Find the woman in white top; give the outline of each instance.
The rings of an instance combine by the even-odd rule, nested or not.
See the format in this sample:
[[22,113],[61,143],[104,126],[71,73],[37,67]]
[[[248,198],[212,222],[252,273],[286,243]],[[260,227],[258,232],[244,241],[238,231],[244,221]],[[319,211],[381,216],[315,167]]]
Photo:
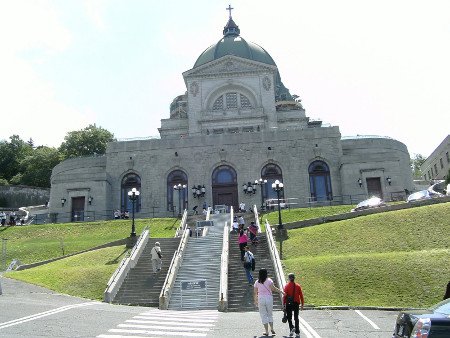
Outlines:
[[273,282],[271,278],[268,278],[267,269],[259,269],[259,275],[258,279],[254,285],[254,304],[258,307],[262,322],[265,329],[263,335],[268,336],[268,329],[270,325],[271,334],[275,334],[273,326],[273,296],[272,292],[275,291],[284,294],[284,292],[276,287],[275,287]]

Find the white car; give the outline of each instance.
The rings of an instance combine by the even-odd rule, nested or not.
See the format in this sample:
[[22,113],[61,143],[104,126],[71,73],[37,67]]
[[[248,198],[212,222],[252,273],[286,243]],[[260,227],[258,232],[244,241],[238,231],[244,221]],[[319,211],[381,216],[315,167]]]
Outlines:
[[385,206],[387,206],[386,205],[381,198],[374,196],[361,202],[357,204],[357,206],[353,209],[351,210],[352,212],[357,211],[374,208]]
[[407,197],[407,202],[412,202],[440,197],[445,196],[440,193],[428,190],[422,190],[412,194]]

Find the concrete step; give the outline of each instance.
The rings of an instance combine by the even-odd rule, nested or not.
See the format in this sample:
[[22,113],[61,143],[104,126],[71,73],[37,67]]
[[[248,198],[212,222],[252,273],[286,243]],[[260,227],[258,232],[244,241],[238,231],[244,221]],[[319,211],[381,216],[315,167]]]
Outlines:
[[[223,236],[223,224],[216,222],[215,226],[208,229],[209,230],[207,236],[200,238],[190,238],[184,252],[182,264],[176,277],[175,284],[169,304],[169,309],[217,309],[219,296],[220,272],[220,263],[222,250]],[[208,297],[205,296],[206,290],[187,291],[185,290],[181,291],[181,281],[189,281],[191,280],[206,280]]]
[[[228,286],[228,311],[234,311],[238,312],[258,310],[253,306],[253,287],[248,285],[248,283],[243,263],[240,258],[240,252],[237,238],[237,234],[230,234],[229,256],[228,277],[229,275]],[[255,245],[249,245],[250,251],[254,254],[256,262],[255,271],[252,272],[255,281],[257,280],[259,269],[264,268],[268,269],[268,274],[271,279],[275,281],[273,264],[270,255],[265,234],[261,234],[258,236],[259,240],[259,244]],[[281,309],[282,307],[280,297],[274,293],[274,309]]]
[[[131,269],[112,303],[121,304],[137,305],[146,306],[153,306],[157,307],[159,304],[159,295],[167,274],[169,265],[179,244],[180,238],[150,238],[135,268]],[[155,275],[152,269],[150,252],[156,241],[160,242],[163,258],[162,270]]]

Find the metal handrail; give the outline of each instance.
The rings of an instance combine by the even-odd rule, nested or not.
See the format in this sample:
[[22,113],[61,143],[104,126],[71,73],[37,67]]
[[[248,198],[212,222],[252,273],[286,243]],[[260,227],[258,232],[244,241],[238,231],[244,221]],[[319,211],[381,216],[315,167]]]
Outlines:
[[284,275],[284,273],[281,262],[272,232],[272,229],[268,221],[266,219],[265,229],[267,238],[267,242],[269,247],[269,251],[274,265],[276,279],[280,288],[284,288],[286,281]]
[[218,311],[226,311],[228,307],[228,269],[229,247],[229,236],[230,230],[227,222],[226,221],[224,228],[223,245],[221,259],[220,287],[219,292],[219,296]]
[[180,236],[180,232],[182,232],[186,229],[187,223],[187,209],[185,209],[183,213],[182,219],[181,220],[180,225],[177,229],[174,238],[175,236],[175,238]]
[[230,210],[230,226],[231,228],[234,220],[234,209],[231,205]]
[[148,226],[146,226],[141,234],[138,239],[131,252],[125,257],[122,260],[118,267],[112,275],[107,284],[106,288],[104,292],[104,302],[112,302],[116,295],[130,269],[135,266],[138,256],[141,252],[142,246],[147,243],[148,238],[149,230]]
[[257,225],[258,229],[258,233],[261,233],[262,232],[261,229],[259,217],[258,210],[256,205],[253,205],[253,210],[255,217],[255,224]]
[[175,281],[175,277],[181,263],[184,250],[189,237],[189,233],[190,233],[189,229],[185,229],[180,241],[178,248],[175,252],[172,259],[162,288],[160,293],[159,300],[159,309],[167,309],[168,304],[172,290],[173,285]]
[[150,235],[150,230],[148,225],[146,226],[145,226],[142,232],[132,250],[131,249],[130,257],[132,268],[135,266],[143,248],[147,243],[148,239]]

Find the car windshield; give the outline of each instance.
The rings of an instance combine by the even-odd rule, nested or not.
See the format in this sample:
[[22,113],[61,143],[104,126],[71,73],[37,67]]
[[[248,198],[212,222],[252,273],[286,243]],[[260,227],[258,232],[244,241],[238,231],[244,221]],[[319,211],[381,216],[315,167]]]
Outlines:
[[450,299],[447,299],[443,301],[430,308],[435,312],[441,313],[446,315],[450,315]]

